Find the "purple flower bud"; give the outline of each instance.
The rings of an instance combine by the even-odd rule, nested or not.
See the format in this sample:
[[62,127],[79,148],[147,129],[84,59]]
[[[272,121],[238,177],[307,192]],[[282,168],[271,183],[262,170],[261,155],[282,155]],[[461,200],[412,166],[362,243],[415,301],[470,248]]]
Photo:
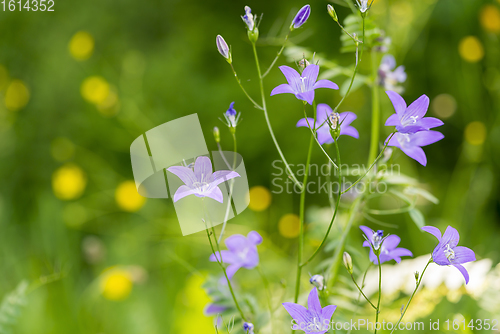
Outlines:
[[294,18],[291,25],[290,29],[292,30],[298,28],[304,24],[307,20],[309,17],[311,11],[310,6],[311,5],[304,5],[298,12]]
[[217,35],[216,40],[216,42],[217,48],[220,54],[229,62],[231,62],[231,57],[230,50],[227,44],[224,39],[221,35]]
[[249,30],[252,31],[254,30],[255,24],[254,16],[251,12],[251,8],[248,6],[244,6],[245,14],[246,15],[242,16],[243,21],[247,24]]
[[243,331],[244,329],[245,333],[251,334],[254,334],[254,326],[253,324],[248,322],[244,322],[243,327]]

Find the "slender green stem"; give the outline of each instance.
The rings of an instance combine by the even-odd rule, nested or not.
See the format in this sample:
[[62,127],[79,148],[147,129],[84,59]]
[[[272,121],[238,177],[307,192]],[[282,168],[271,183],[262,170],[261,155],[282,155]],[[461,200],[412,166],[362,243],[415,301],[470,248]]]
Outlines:
[[260,263],[257,267],[257,269],[260,275],[264,285],[266,292],[268,308],[269,308],[270,317],[271,327],[273,326],[273,312],[271,300],[271,295],[269,285],[269,283],[260,265]]
[[255,107],[262,110],[264,108],[258,104],[247,92],[243,86],[236,72],[232,63],[230,65],[236,80],[238,84],[242,90],[249,100],[253,103]]
[[[219,245],[221,243],[225,229],[228,219],[231,206],[231,202],[233,193],[234,183],[234,179],[230,179],[230,188],[227,206],[223,224],[220,233],[218,241]],[[234,171],[236,169],[237,157],[237,143],[235,131],[235,128],[231,128],[234,149],[232,170]],[[223,158],[227,165],[227,162],[221,150],[220,145],[221,144],[218,144],[219,150]],[[230,168],[229,164],[227,168]]]
[[369,155],[368,159],[368,163],[374,160],[378,149],[379,141],[380,119],[379,92],[378,94],[379,86],[378,88],[377,78],[378,74],[377,71],[378,67],[377,60],[377,53],[373,51],[371,55],[372,61],[372,118],[371,139]]
[[379,271],[378,293],[378,301],[376,309],[376,316],[375,329],[374,334],[378,333],[377,332],[377,326],[380,310],[381,295],[382,291],[381,289],[382,273],[381,265],[380,260],[380,249],[376,252],[377,256],[377,259]]
[[377,308],[368,298],[364,293],[357,283],[353,275],[354,274],[350,274],[352,280],[358,289],[360,293],[366,300],[374,309],[378,309]]
[[[336,217],[338,210],[340,202],[341,194],[341,185],[342,177],[341,168],[339,168],[338,171],[338,189],[337,200],[334,213],[326,233],[322,241],[315,251],[308,260],[301,264],[301,266],[305,266],[306,265],[315,258],[315,257],[320,251],[326,242]],[[341,166],[340,153],[338,145],[338,138],[334,142],[336,148],[337,154],[337,161],[340,167]]]
[[286,34],[285,39],[282,46],[277,55],[269,67],[262,76],[262,78],[266,77],[273,67],[281,55],[284,50],[286,43],[290,35],[291,31],[289,31],[287,35]]
[[383,153],[387,147],[389,142],[395,134],[397,132],[393,132],[387,140],[383,148],[377,157],[370,166],[365,173],[348,188],[346,190],[342,191],[342,195],[343,194],[347,192],[363,179],[370,171],[375,165],[382,156]]
[[[356,305],[356,308],[351,318],[355,319],[353,318],[356,316],[359,306],[361,297],[361,293],[359,293]],[[361,289],[364,288],[365,281],[367,273],[370,268],[372,263],[370,262],[369,266],[367,268],[364,273],[361,285]],[[352,327],[350,327],[348,332],[346,333],[349,334],[350,334],[352,330]]]
[[433,261],[431,256],[431,258],[420,275],[419,279],[416,285],[416,287],[412,294],[403,311],[401,316],[391,332],[391,334],[397,329],[399,324],[404,316],[409,306],[421,283],[425,272],[430,263],[434,262]]
[[260,89],[262,101],[262,109],[264,113],[265,118],[268,129],[273,141],[284,164],[290,177],[295,184],[302,190],[303,185],[298,181],[295,175],[292,171],[283,154],[275,136],[269,119],[267,110],[262,76],[257,52],[256,48],[255,43],[252,43],[253,52],[256,64],[259,80]]

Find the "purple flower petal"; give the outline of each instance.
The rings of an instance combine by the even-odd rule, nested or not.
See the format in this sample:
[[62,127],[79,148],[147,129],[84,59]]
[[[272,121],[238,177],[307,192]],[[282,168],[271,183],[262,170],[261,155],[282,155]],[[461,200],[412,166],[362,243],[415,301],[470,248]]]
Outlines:
[[173,200],[174,203],[183,198],[189,195],[195,194],[197,192],[191,188],[185,185],[181,185],[176,191],[174,195]]
[[406,155],[420,163],[421,165],[426,166],[427,162],[427,159],[425,153],[422,148],[418,147],[419,146],[408,147],[402,146],[401,149]]
[[299,28],[301,26],[306,22],[309,17],[311,11],[310,6],[311,5],[305,5],[300,9],[294,18],[292,22],[292,26],[295,30],[295,28]]
[[304,118],[303,118],[299,120],[296,125],[298,127],[309,127],[309,126],[314,129],[314,119],[312,118],[307,118],[307,120]]
[[229,280],[231,280],[234,275],[241,267],[242,266],[238,263],[237,263],[229,265],[226,269],[226,273],[228,277]]
[[366,226],[361,225],[359,227],[364,233],[368,239],[369,242],[372,243],[373,243],[373,237],[374,231],[370,228]]
[[249,249],[245,255],[244,263],[243,261],[241,266],[247,269],[252,269],[258,265],[259,261],[259,256],[256,248],[254,247]]
[[256,231],[252,231],[248,233],[247,238],[252,244],[257,245],[261,244],[263,240],[262,236],[257,232]]
[[350,125],[357,117],[357,116],[355,113],[351,112],[344,112],[339,114],[340,124],[341,122],[341,127],[346,127]]
[[300,76],[299,73],[294,69],[288,66],[283,65],[278,68],[281,70],[285,77],[292,90],[296,93],[300,92],[300,86],[297,85],[301,82]]
[[308,309],[310,313],[312,313],[313,317],[320,318],[322,312],[322,308],[319,299],[318,292],[316,287],[314,287],[311,291],[308,297]]
[[340,135],[347,135],[355,138],[359,138],[359,134],[358,130],[351,126],[349,126],[345,128],[342,125],[341,128]]
[[[309,64],[304,70],[301,75],[302,79],[300,80],[304,80],[305,91],[313,90],[316,81],[319,73],[319,66],[314,64]],[[300,89],[299,92],[301,92]]]
[[272,96],[278,94],[286,93],[290,93],[294,94],[296,93],[293,89],[289,84],[281,84],[273,89],[270,95]]
[[398,116],[397,114],[393,114],[386,120],[385,125],[386,126],[396,126],[400,125],[400,121]]
[[246,237],[240,234],[236,234],[229,237],[225,239],[225,243],[227,248],[231,251],[236,253],[248,247],[248,242]]
[[392,91],[386,91],[386,93],[390,99],[393,105],[398,116],[401,117],[406,110],[407,106],[406,103],[402,97],[397,93]]
[[203,156],[199,156],[196,160],[194,166],[194,174],[196,178],[196,180],[203,182],[208,182],[212,181],[210,179],[212,175],[212,165],[209,157]]
[[[315,94],[314,90],[310,90],[312,91],[308,91],[301,93],[296,94],[296,97],[301,100],[308,102],[311,106],[313,103]],[[313,65],[308,65],[311,66]]]
[[405,72],[405,66],[401,65],[394,70],[392,74],[395,80],[396,80],[401,83],[406,81],[407,77],[407,75]]
[[329,80],[324,79],[320,79],[322,80],[318,80],[313,86],[313,89],[323,88],[327,88],[337,90],[339,89],[338,85],[333,82]]
[[474,251],[466,247],[461,246],[457,246],[453,248],[454,254],[455,252],[455,257],[452,261],[453,264],[460,264],[475,261],[476,259]]
[[384,55],[380,64],[386,66],[388,70],[390,70],[394,69],[396,65],[396,61],[393,55],[388,54]]
[[322,103],[317,105],[317,121],[318,125],[325,123],[324,125],[328,125],[325,122],[331,113],[333,113],[333,111],[329,105]]
[[421,131],[411,135],[411,143],[412,145],[421,146],[426,146],[434,143],[444,138],[443,134],[437,131],[434,131],[431,130],[427,131]]
[[432,117],[425,117],[423,118],[417,122],[417,124],[426,129],[428,129],[441,126],[445,124],[439,119]]
[[211,303],[207,305],[207,306],[204,310],[204,312],[203,312],[205,316],[212,316],[223,312],[228,308],[225,306],[218,305]]
[[421,228],[422,230],[431,234],[435,236],[438,240],[439,241],[441,241],[441,233],[439,229],[433,226],[425,226]]
[[444,234],[440,243],[443,245],[449,244],[450,247],[453,248],[457,246],[460,238],[459,234],[457,230],[451,226],[448,226]]
[[216,186],[223,182],[240,176],[237,172],[233,171],[223,170],[219,171],[216,171],[213,175],[213,180],[210,185],[212,186]]
[[401,240],[399,236],[395,235],[389,235],[388,238],[387,236],[383,242],[382,247],[388,250],[392,250],[396,248],[399,244]]
[[191,186],[193,183],[197,182],[195,175],[192,169],[182,166],[172,166],[166,169],[170,172],[172,173],[181,179],[187,186]]
[[[419,118],[419,119],[424,117],[428,109],[429,105],[429,99],[425,94],[421,96],[410,105],[406,110],[404,117],[407,118],[415,117]],[[404,123],[402,118],[402,123]]]
[[337,306],[335,305],[329,305],[322,309],[322,318],[324,319],[331,320],[331,318],[336,309]]
[[305,327],[309,322],[309,313],[307,309],[303,306],[298,304],[286,302],[287,303],[282,303],[282,304],[286,310],[295,321],[296,319],[297,325],[300,327],[302,323]]
[[222,262],[231,264],[237,262],[237,259],[235,255],[231,252],[227,250],[222,250],[219,255],[219,252],[214,253],[216,254],[211,254],[209,258],[209,261],[214,262],[216,262],[218,258],[220,262]]
[[334,141],[329,131],[317,131],[317,135],[318,141],[321,145],[325,144],[329,144],[334,142]]
[[220,189],[216,186],[211,189],[207,191],[204,192],[203,197],[209,197],[221,203],[223,203],[223,195]]
[[466,269],[462,265],[458,264],[453,264],[454,268],[455,267],[461,272],[465,279],[466,284],[468,284],[469,280],[469,275]]
[[450,260],[446,257],[444,245],[440,243],[434,250],[432,254],[432,258],[435,263],[439,265],[449,265],[451,264]]
[[399,138],[400,134],[398,133],[394,134],[396,135],[389,135],[387,139],[383,142],[386,143],[389,138],[391,138],[387,145],[396,147],[401,148],[401,145],[398,138]]
[[[405,248],[400,248],[402,247],[394,249],[390,253],[390,255],[394,257],[410,256],[413,257],[413,253],[409,250]],[[397,262],[399,262],[398,260]]]

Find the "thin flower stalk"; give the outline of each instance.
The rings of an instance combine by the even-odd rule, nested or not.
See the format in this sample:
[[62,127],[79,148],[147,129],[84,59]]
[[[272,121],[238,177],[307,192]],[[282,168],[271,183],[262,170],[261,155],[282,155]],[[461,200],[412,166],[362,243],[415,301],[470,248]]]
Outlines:
[[[380,248],[376,253],[377,257],[378,267],[379,276],[378,287],[378,300],[376,310],[376,319],[375,323],[378,323],[378,321],[380,310],[380,306],[382,290],[381,289],[382,275],[382,271],[380,257]],[[378,333],[377,332],[377,327],[375,326],[374,334]]]
[[243,86],[235,70],[233,64],[232,66],[232,62],[230,65],[235,78],[242,91],[243,91],[246,96],[254,106],[258,109],[263,110],[263,107],[258,104],[247,92]]
[[[231,201],[233,193],[234,183],[234,182],[233,178],[230,182],[229,196],[228,203],[227,205],[223,223],[218,240],[219,245],[220,244],[222,240],[225,229],[228,219],[231,207]],[[234,153],[232,169],[229,165],[222,152],[221,148],[220,143],[217,143],[219,151],[225,162],[232,171],[235,171],[236,167],[237,159],[237,143],[236,136],[235,132],[231,131],[233,140]]]
[[364,293],[362,290],[362,289],[357,283],[353,275],[354,274],[350,274],[351,277],[353,282],[359,291],[360,293],[372,307],[376,310],[377,310],[377,308],[369,299]]
[[368,164],[375,159],[377,150],[379,144],[380,122],[380,116],[379,93],[379,87],[376,83],[377,78],[378,74],[378,66],[377,53],[372,51],[372,77],[373,81],[372,86],[372,116],[371,125],[372,123],[371,132],[371,138],[369,155],[368,160]]
[[272,69],[283,52],[286,44],[289,38],[291,31],[289,31],[285,37],[283,44],[277,55],[272,62],[268,68],[264,73],[261,78],[265,78],[269,73]]

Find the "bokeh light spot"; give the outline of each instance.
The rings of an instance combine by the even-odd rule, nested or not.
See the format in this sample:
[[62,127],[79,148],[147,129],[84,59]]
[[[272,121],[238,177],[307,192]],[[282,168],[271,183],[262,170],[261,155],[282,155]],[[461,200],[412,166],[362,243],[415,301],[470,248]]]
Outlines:
[[110,93],[110,86],[108,82],[103,78],[99,76],[93,76],[86,78],[83,82],[81,86],[81,94],[85,100],[94,104],[98,105],[104,103],[108,97]]
[[25,84],[20,80],[13,80],[8,86],[5,95],[4,102],[5,100],[5,105],[8,109],[12,111],[16,111],[23,108],[28,102],[30,97],[29,91]]
[[69,49],[71,56],[77,60],[85,60],[89,58],[92,54],[94,49],[94,40],[92,36],[88,32],[84,31],[80,31],[75,33],[71,39],[69,43]]
[[[205,281],[200,275],[192,275],[187,279],[185,288],[179,293],[176,309],[179,314],[176,318],[175,325],[176,330],[175,333],[183,334],[202,333],[210,333],[214,331],[213,319],[209,317],[200,316],[207,304],[212,301],[205,291],[202,286]],[[192,320],[196,318],[196,322]]]
[[146,200],[147,199],[139,194],[136,188],[135,181],[125,181],[118,185],[115,194],[115,198],[118,206],[124,211],[133,212],[137,211],[142,208]]
[[262,186],[255,186],[250,189],[249,193],[250,199],[249,208],[254,211],[262,211],[266,209],[270,206],[272,198],[270,191],[266,188]]
[[483,144],[486,138],[486,127],[483,123],[478,121],[475,121],[470,123],[466,126],[465,133],[465,137],[466,141],[473,145],[479,145]]
[[55,171],[52,176],[52,185],[53,191],[56,197],[63,200],[71,200],[80,197],[85,189],[87,182],[86,176],[83,170],[79,167],[73,164],[66,164]]
[[117,268],[110,268],[105,271],[102,276],[101,281],[101,292],[104,297],[109,300],[117,301],[126,299],[130,295],[133,285],[131,274],[127,271],[123,269]]
[[481,42],[477,37],[473,36],[467,36],[462,39],[459,43],[459,53],[461,57],[465,60],[469,62],[478,62],[483,58],[484,54],[484,50],[483,46]]
[[496,33],[500,33],[500,11],[497,6],[491,5],[486,5],[481,9],[480,16],[480,22],[484,30],[488,32]]
[[434,114],[440,118],[445,119],[451,117],[456,111],[457,107],[457,103],[454,97],[448,94],[440,94],[433,99],[431,103],[431,108]]
[[286,214],[280,218],[278,225],[279,232],[283,237],[288,238],[295,238],[299,235],[300,229],[300,217],[295,214]]

